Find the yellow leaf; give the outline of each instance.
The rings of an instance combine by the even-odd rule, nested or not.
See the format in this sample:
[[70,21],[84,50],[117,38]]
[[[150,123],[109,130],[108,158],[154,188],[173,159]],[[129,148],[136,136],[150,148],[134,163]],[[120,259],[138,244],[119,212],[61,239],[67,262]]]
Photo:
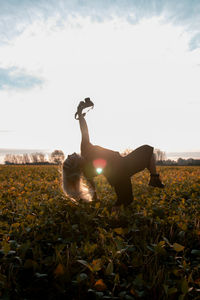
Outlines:
[[176,252],[180,252],[183,251],[185,247],[177,243],[175,243],[174,242],[173,247]]
[[26,220],[28,221],[32,221],[31,222],[35,220],[35,216],[29,214],[29,215],[26,216]]
[[93,260],[92,263],[91,267],[92,267],[93,272],[98,271],[102,268],[102,263],[101,259],[95,259],[97,260]]
[[169,295],[173,294],[177,292],[177,288],[175,287],[173,287],[168,290],[168,295]]
[[100,206],[100,202],[98,202],[95,204],[95,208],[98,209]]
[[84,252],[87,254],[91,254],[96,250],[97,246],[97,244],[91,244],[88,242],[85,243]]
[[106,275],[111,275],[113,272],[113,264],[114,263],[110,262],[107,267],[106,270]]
[[55,276],[60,276],[64,274],[64,268],[62,264],[60,263],[59,263],[54,272]]
[[120,235],[123,235],[124,233],[124,232],[123,228],[119,227],[121,228],[115,228],[114,231],[115,232]]
[[3,240],[2,244],[3,252],[7,255],[10,250],[10,244],[5,240]]
[[18,223],[14,223],[10,226],[12,226],[12,228],[17,228],[22,224]]
[[183,294],[187,294],[188,292],[188,283],[185,277],[182,281],[181,286],[181,290]]
[[98,291],[104,291],[108,288],[107,287],[103,281],[104,280],[100,279],[97,281],[96,282],[94,286],[94,288]]

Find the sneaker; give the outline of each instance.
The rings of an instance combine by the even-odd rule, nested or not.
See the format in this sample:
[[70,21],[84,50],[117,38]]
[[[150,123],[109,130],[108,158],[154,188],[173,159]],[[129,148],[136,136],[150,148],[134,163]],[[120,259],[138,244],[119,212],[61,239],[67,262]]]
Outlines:
[[[80,102],[77,108],[77,111],[75,115],[75,119],[79,119],[77,117],[82,114],[83,109],[90,107],[92,108],[94,107],[94,103],[89,99],[91,98],[85,98],[85,100]],[[85,113],[82,115],[85,116]]]
[[164,188],[164,184],[162,183],[159,177],[159,174],[151,174],[151,179],[150,177],[149,185],[155,187]]

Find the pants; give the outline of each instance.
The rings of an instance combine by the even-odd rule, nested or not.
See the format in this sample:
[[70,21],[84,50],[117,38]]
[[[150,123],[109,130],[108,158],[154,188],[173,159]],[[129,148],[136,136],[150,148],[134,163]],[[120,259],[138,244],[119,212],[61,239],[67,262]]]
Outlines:
[[152,147],[148,145],[144,145],[136,149],[126,156],[122,157],[121,164],[122,167],[118,174],[117,179],[114,185],[115,191],[117,195],[117,200],[116,205],[120,205],[124,204],[124,206],[126,206],[130,204],[133,200],[132,186],[131,181],[131,176],[149,167],[150,162],[153,152],[153,147]]

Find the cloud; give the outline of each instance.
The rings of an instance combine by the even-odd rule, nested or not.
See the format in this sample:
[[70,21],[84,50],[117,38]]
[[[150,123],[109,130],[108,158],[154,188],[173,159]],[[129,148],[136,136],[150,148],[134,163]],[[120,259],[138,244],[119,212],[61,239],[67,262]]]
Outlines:
[[0,0],[0,4],[1,8],[0,13],[0,33],[1,43],[8,43],[11,37],[24,31],[27,26],[31,24],[36,20],[43,21],[49,18],[57,18],[57,26],[62,26],[65,21],[70,17],[74,17],[78,16],[85,17],[89,17],[93,20],[100,22],[116,17],[124,18],[129,22],[134,24],[145,18],[162,15],[166,21],[179,25],[184,25],[188,30],[192,31],[194,40],[191,43],[191,51],[200,45],[196,41],[200,32],[200,4],[199,0],[184,0],[180,1],[168,0],[123,0],[100,0],[72,0],[22,0],[18,1],[12,0]]
[[200,33],[199,33],[195,35],[194,35],[192,39],[190,41],[190,45],[189,43],[190,50],[193,50],[197,48],[200,48]]
[[11,130],[0,130],[0,133],[4,133],[13,132]]
[[29,89],[42,84],[43,81],[39,78],[35,77],[20,70],[14,67],[10,68],[6,68],[8,69],[2,68],[0,68],[0,90],[11,89]]

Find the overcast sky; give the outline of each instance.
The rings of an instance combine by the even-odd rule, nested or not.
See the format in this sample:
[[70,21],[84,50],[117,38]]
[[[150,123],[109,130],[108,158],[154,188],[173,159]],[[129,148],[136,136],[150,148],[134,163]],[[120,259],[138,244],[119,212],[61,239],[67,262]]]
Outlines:
[[122,1],[112,0],[70,1],[46,0],[0,0],[0,148],[62,149],[65,153],[80,152],[80,135],[79,124],[74,118],[78,102],[89,96],[95,104],[94,110],[90,111],[86,117],[91,137],[91,142],[111,149],[121,151],[127,148],[135,148],[143,144],[149,144],[164,151],[200,151],[199,133],[200,124],[200,1],[150,0],[137,1],[131,0]]

